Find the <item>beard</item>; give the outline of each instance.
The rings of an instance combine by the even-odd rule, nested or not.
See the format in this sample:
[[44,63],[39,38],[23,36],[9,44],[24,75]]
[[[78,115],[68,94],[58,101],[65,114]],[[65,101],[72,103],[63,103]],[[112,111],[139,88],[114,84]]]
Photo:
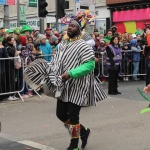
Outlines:
[[73,38],[77,36],[79,34],[76,32],[68,31],[67,34],[69,37],[69,38]]

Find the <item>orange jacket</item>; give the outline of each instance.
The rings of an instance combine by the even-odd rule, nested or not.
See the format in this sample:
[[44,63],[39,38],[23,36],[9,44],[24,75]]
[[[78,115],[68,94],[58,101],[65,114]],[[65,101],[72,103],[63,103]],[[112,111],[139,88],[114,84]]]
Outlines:
[[147,41],[149,48],[150,46],[150,34],[148,34],[147,37]]

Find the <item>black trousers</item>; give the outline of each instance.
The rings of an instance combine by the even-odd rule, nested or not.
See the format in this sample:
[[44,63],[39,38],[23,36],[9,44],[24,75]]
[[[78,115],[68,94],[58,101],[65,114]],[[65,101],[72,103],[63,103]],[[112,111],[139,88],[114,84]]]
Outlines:
[[108,81],[108,90],[113,91],[113,90],[117,90],[118,86],[117,80],[118,78],[118,70],[116,70],[108,69],[109,76]]
[[150,84],[150,67],[148,65],[148,61],[146,61],[146,86]]
[[[0,93],[6,93],[6,76],[5,78],[6,74],[4,73],[0,73]],[[0,95],[0,100],[2,100],[8,96],[5,95]]]
[[75,104],[68,102],[63,102],[63,101],[58,99],[57,102],[57,107],[56,114],[59,119],[63,122],[66,122],[69,118],[70,120],[70,124],[74,125],[79,124],[79,116],[81,108],[82,107]]
[[[81,108],[82,107],[75,104],[68,102],[63,102],[63,101],[58,99],[57,101],[57,105],[56,114],[59,119],[64,123],[69,119],[70,119],[70,124],[73,125],[79,124],[79,117]],[[81,123],[80,126],[81,128],[80,132],[80,136],[84,136],[86,134],[86,130],[84,126]]]

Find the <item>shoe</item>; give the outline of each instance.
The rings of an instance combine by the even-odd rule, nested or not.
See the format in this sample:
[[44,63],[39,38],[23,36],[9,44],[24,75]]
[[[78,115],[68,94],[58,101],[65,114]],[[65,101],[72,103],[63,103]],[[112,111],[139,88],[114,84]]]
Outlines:
[[129,81],[129,79],[130,78],[126,77],[126,81]]
[[121,94],[118,90],[114,90],[114,93],[119,94]]
[[29,97],[32,97],[33,95],[32,91],[31,93],[30,91],[28,94]]
[[12,97],[16,100],[17,100],[20,99],[14,96]]
[[27,95],[23,95],[22,98],[25,99],[29,98],[29,96]]
[[74,148],[68,147],[68,149],[66,150],[79,150],[79,148]]
[[81,147],[83,150],[86,146],[88,141],[88,139],[90,135],[91,131],[88,127],[86,130],[86,134],[81,137],[82,142]]
[[139,81],[140,79],[141,78],[137,78],[133,79],[133,81]]
[[118,94],[113,91],[108,91],[108,94],[111,95],[116,95]]
[[126,79],[127,78],[123,77],[123,81],[126,81]]
[[6,99],[10,101],[15,101],[16,99],[11,96],[8,98]]
[[108,84],[108,82],[104,81],[102,81],[102,84]]

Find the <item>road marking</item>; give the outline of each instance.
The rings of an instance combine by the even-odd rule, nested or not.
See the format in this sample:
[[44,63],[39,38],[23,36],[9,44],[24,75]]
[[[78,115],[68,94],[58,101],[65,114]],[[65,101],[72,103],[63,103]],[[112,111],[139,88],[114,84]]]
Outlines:
[[42,145],[42,144],[27,140],[20,139],[8,134],[2,133],[0,133],[0,137],[5,139],[8,140],[16,142],[22,144],[35,148],[37,148],[43,150],[59,150],[45,145]]
[[57,150],[59,149],[54,149],[54,148],[43,145],[38,143],[26,140],[22,141],[17,141],[18,143],[30,146],[36,148],[43,150]]

